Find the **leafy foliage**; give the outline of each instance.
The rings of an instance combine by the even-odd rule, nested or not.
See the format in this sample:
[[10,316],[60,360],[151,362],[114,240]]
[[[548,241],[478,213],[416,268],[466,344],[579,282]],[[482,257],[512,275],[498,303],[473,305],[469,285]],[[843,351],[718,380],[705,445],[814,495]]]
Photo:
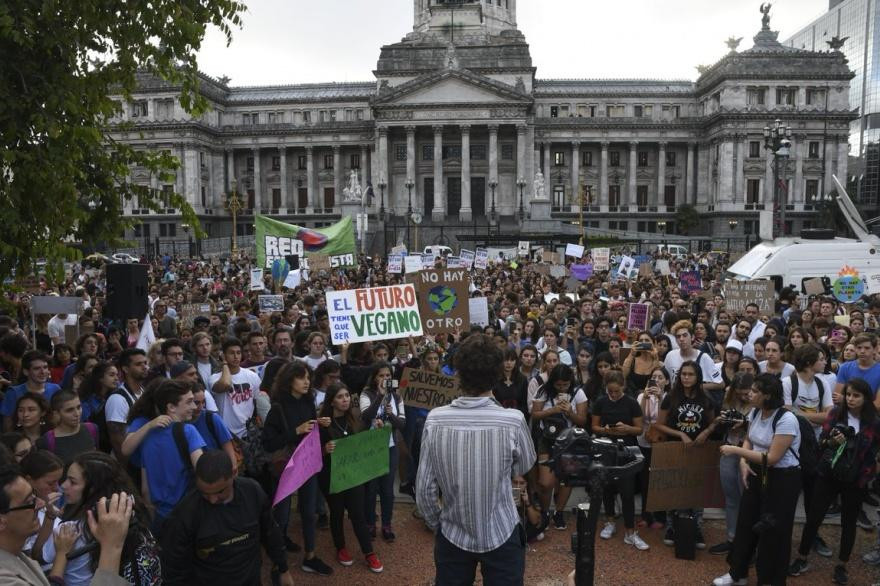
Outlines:
[[[62,261],[80,255],[74,244],[89,246],[101,242],[116,244],[129,221],[122,217],[124,202],[138,197],[142,208],[160,209],[160,192],[130,182],[129,173],[138,166],[163,181],[172,181],[179,162],[168,153],[137,150],[113,140],[109,133],[111,119],[122,111],[117,96],[130,101],[139,73],[155,74],[179,90],[181,106],[196,117],[208,107],[200,93],[196,56],[208,26],[218,27],[231,43],[231,26],[240,26],[244,3],[231,0],[17,0],[0,3],[0,221],[0,282],[14,272],[28,275],[38,258],[47,258],[50,275],[59,273]],[[182,210],[185,221],[197,227],[196,216],[180,194],[171,195],[169,204]]]
[[698,211],[690,204],[682,204],[677,207],[677,211],[675,217],[675,225],[679,234],[684,235],[690,235],[700,224],[700,217]]

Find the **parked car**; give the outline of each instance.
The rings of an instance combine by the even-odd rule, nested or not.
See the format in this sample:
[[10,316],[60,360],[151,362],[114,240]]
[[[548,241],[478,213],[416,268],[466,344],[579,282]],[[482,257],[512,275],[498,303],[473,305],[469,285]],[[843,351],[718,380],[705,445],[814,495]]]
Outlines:
[[436,256],[441,256],[443,257],[454,254],[453,251],[450,247],[442,245],[430,245],[424,247],[424,251],[423,254],[432,254]]
[[663,254],[664,252],[669,254],[672,258],[679,259],[688,257],[689,252],[687,247],[681,245],[669,244],[661,244],[656,247],[657,252]]
[[118,263],[126,264],[139,263],[140,259],[137,257],[127,253],[123,253],[114,253],[110,258]]

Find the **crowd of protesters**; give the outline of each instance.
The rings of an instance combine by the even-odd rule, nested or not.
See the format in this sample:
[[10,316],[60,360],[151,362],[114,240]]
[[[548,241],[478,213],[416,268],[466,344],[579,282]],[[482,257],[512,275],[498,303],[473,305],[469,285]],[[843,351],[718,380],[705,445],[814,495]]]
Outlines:
[[[666,545],[675,545],[675,516],[692,515],[697,519],[696,546],[703,549],[702,510],[654,511],[648,491],[652,447],[660,441],[722,442],[720,461],[727,539],[708,550],[726,556],[731,570],[714,584],[744,584],[753,560],[760,583],[776,584],[809,571],[809,555],[838,556],[832,580],[845,585],[857,527],[873,529],[867,512],[877,506],[880,298],[843,305],[830,296],[806,297],[790,287],[778,292],[772,313],[750,303],[741,313],[727,309],[722,290],[725,256],[694,255],[670,260],[671,275],[645,274],[631,280],[600,270],[577,286],[536,269],[539,259],[493,259],[486,270],[472,270],[471,294],[488,300],[489,323],[442,335],[334,345],[324,294],[331,291],[402,283],[404,275],[390,274],[384,260],[360,257],[359,267],[308,274],[299,287],[284,290],[284,310],[261,313],[246,258],[221,262],[165,257],[149,262],[149,325],[140,319],[106,320],[105,276],[102,266],[72,265],[61,285],[42,284],[39,293],[8,292],[0,320],[0,409],[4,428],[0,447],[0,576],[41,567],[50,583],[89,584],[112,571],[132,584],[260,583],[262,547],[275,584],[293,584],[292,559],[307,573],[329,575],[360,560],[363,568],[382,572],[382,544],[395,542],[395,495],[409,494],[418,504],[413,514],[437,531],[437,564],[465,553],[522,548],[511,534],[469,535],[467,520],[456,526],[454,486],[434,464],[441,446],[483,453],[495,448],[442,439],[445,411],[431,412],[405,404],[396,384],[406,367],[450,375],[478,368],[460,349],[477,333],[497,347],[497,371],[488,382],[478,377],[470,405],[499,405],[524,425],[538,463],[514,465],[506,488],[522,529],[522,543],[541,541],[545,531],[567,529],[570,491],[545,464],[561,431],[573,425],[641,448],[647,464],[639,476],[606,486],[601,539],[614,540],[622,515],[623,547],[650,548],[639,532],[660,531]],[[336,441],[384,425],[392,428],[386,475],[339,493],[330,493],[330,470]],[[325,468],[276,506],[271,505],[281,469],[294,449],[317,425]],[[105,563],[106,542],[94,516],[94,506],[125,492],[131,521],[115,560]],[[80,297],[84,308],[78,315],[30,316],[30,297],[36,293]],[[822,523],[827,514],[840,514],[842,529],[838,545],[822,539]],[[677,273],[700,270],[704,291],[688,294],[679,289]],[[648,303],[647,327],[629,329],[628,303]],[[315,554],[327,528],[337,557],[325,563]],[[801,493],[807,520],[799,535],[792,525]],[[145,325],[159,338],[148,348],[137,347]],[[880,544],[861,556],[865,564],[880,565]],[[358,543],[346,545],[344,525],[346,511]],[[194,303],[209,309],[193,318],[182,311]],[[31,486],[24,504],[17,504],[24,480]],[[64,339],[73,324],[79,338]],[[43,583],[24,576],[18,584]],[[490,513],[507,512],[506,502]]]

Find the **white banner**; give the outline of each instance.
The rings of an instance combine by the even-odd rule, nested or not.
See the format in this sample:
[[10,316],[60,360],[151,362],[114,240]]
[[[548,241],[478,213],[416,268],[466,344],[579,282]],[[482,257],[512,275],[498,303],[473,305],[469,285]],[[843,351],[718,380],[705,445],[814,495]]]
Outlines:
[[388,256],[388,273],[399,274],[403,271],[403,256],[399,254],[393,254]]
[[593,248],[591,256],[592,256],[594,271],[604,271],[610,269],[610,248]]
[[346,342],[352,343],[423,335],[421,320],[415,288],[412,284],[327,292],[327,307],[330,320],[332,344],[337,345]]
[[566,246],[565,255],[573,257],[579,259],[583,256],[585,250],[583,246],[577,244],[569,243]]
[[489,324],[488,303],[487,298],[480,296],[478,297],[473,297],[469,299],[469,307],[470,323],[473,325],[479,325],[484,327]]
[[481,269],[485,270],[488,265],[488,252],[486,249],[478,248],[475,252],[474,261],[473,265],[475,269]]

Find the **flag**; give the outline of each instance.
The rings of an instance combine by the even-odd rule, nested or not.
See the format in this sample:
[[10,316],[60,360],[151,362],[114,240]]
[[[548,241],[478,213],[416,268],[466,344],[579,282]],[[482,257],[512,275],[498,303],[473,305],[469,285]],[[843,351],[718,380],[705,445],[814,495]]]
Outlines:
[[152,325],[150,315],[151,314],[147,313],[136,343],[136,347],[147,353],[152,344],[156,342],[156,337]]

